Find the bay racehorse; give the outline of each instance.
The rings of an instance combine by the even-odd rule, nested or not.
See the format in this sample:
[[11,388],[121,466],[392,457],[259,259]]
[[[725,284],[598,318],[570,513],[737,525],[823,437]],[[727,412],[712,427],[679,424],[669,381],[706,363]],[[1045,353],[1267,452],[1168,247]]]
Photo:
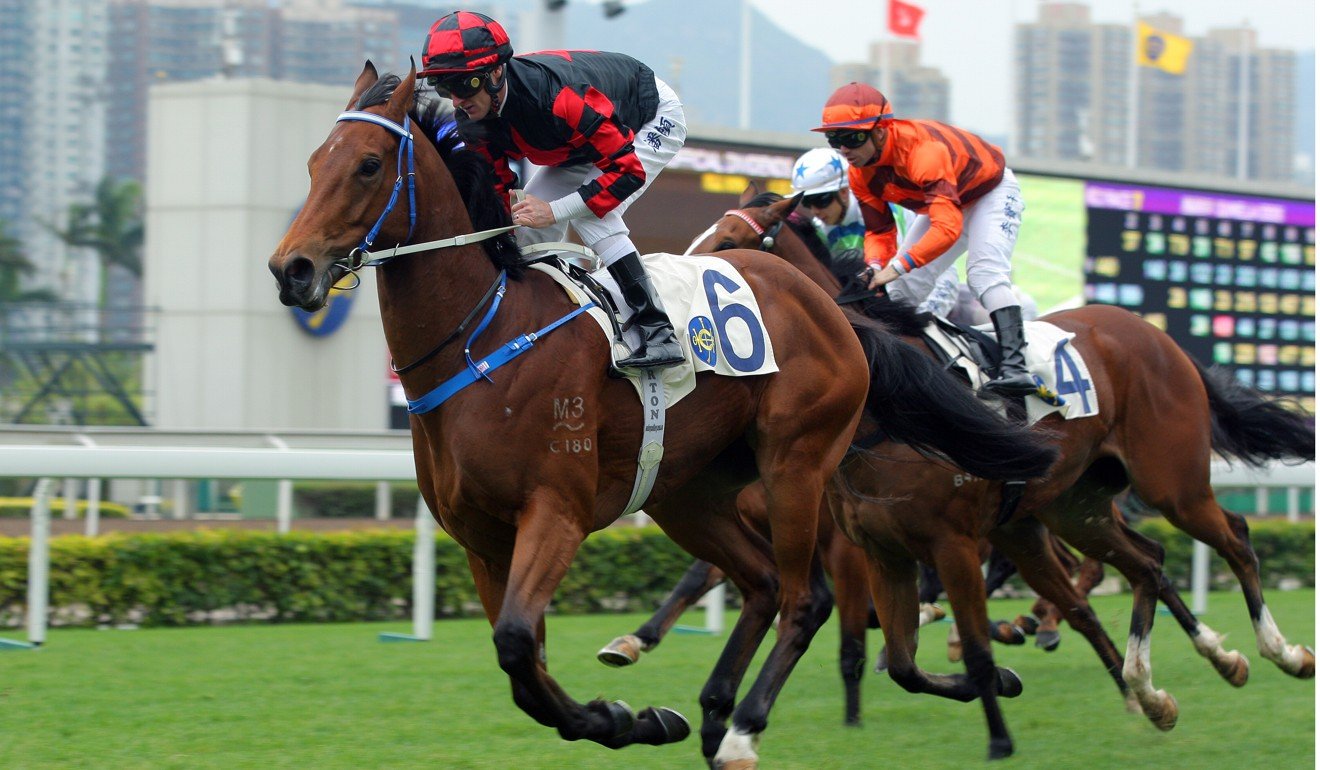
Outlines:
[[[649,707],[637,713],[621,702],[574,700],[550,675],[545,653],[545,612],[584,539],[622,514],[637,473],[644,415],[633,384],[608,376],[610,342],[589,319],[572,320],[582,309],[544,272],[523,268],[488,166],[475,154],[433,144],[418,126],[413,77],[380,76],[369,62],[359,77],[347,108],[307,163],[311,179],[307,201],[268,261],[283,303],[311,310],[323,306],[330,287],[369,258],[377,266],[377,290],[386,340],[412,407],[410,419],[419,489],[439,524],[463,547],[516,705],[567,740],[587,739],[609,747],[679,741],[690,733],[686,720],[673,709]],[[774,700],[830,608],[825,578],[813,558],[817,511],[825,485],[845,454],[865,407],[896,436],[946,454],[975,474],[998,478],[1040,475],[1054,459],[1053,449],[974,402],[947,374],[876,325],[847,320],[829,296],[790,265],[752,250],[723,254],[756,297],[779,364],[774,374],[735,378],[698,374],[694,391],[668,411],[663,462],[645,508],[673,540],[695,556],[719,565],[749,598],[702,693],[702,752],[714,766],[751,767]],[[773,543],[751,530],[735,513],[734,495],[758,476],[765,486]],[[752,661],[743,643],[761,640],[778,612],[776,640],[755,680],[734,708],[740,681]],[[898,406],[924,389],[944,385],[951,395],[933,412],[906,414]],[[562,420],[565,400],[571,404],[573,423]]]
[[[907,689],[961,700],[982,699],[990,731],[990,757],[1004,757],[1013,750],[995,695],[1020,693],[1020,684],[992,664],[978,545],[984,536],[1016,563],[1028,585],[1063,610],[1070,624],[1088,638],[1121,691],[1132,696],[1157,728],[1172,729],[1177,719],[1177,702],[1152,685],[1149,640],[1157,596],[1167,604],[1197,648],[1231,684],[1242,685],[1247,677],[1247,659],[1220,647],[1221,637],[1190,613],[1162,572],[1163,548],[1125,525],[1113,501],[1127,487],[1177,527],[1214,548],[1229,564],[1241,583],[1261,654],[1298,679],[1314,677],[1314,653],[1307,647],[1287,644],[1262,599],[1257,557],[1251,547],[1244,518],[1220,508],[1209,483],[1212,452],[1254,465],[1277,459],[1305,460],[1314,458],[1314,425],[1307,418],[1241,385],[1222,372],[1201,367],[1162,332],[1126,310],[1096,305],[1049,315],[1044,319],[1075,335],[1073,344],[1089,365],[1100,415],[1072,421],[1047,416],[1037,428],[1059,445],[1062,458],[1045,477],[1030,482],[1010,519],[999,523],[1002,484],[968,476],[894,440],[846,458],[831,496],[841,529],[867,551],[874,601],[888,647],[890,676]],[[810,225],[791,221],[797,200],[766,194],[727,214],[708,230],[696,251],[764,246],[837,295],[843,287],[826,266],[829,257]],[[1132,583],[1134,604],[1126,655],[1122,659],[1054,553],[1045,526],[1088,556],[1113,564]],[[913,656],[917,619],[916,560],[933,565],[946,585],[963,645],[967,675],[932,675],[917,668]],[[929,317],[883,297],[865,301],[867,313],[916,346]]]

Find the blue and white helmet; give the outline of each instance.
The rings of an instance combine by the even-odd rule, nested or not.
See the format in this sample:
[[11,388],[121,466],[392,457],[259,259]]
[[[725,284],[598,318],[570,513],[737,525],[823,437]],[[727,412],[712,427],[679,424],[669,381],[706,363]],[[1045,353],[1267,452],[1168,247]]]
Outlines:
[[848,187],[847,170],[847,163],[840,153],[830,148],[815,148],[805,153],[795,162],[790,183],[794,191],[810,195],[837,191]]

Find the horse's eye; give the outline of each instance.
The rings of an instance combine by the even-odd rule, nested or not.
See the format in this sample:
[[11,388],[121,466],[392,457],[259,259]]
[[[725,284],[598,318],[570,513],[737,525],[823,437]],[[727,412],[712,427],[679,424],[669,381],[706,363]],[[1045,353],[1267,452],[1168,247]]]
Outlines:
[[374,175],[380,170],[381,164],[378,158],[367,158],[360,163],[359,172],[362,176],[370,176]]
[[715,251],[729,250],[737,248],[737,244],[733,241],[728,239],[723,240],[716,246]]

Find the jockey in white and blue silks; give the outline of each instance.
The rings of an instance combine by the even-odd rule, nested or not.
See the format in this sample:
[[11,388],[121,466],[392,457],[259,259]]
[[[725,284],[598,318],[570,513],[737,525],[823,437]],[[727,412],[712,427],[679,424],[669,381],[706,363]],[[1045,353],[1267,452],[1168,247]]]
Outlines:
[[[812,214],[812,222],[832,256],[831,270],[842,279],[860,274],[867,267],[864,258],[864,238],[866,230],[857,200],[850,192],[847,174],[847,164],[838,152],[829,148],[816,148],[805,153],[795,162],[791,182],[794,191],[805,193],[800,205]],[[959,281],[956,268],[951,266],[939,276],[933,289],[917,309],[945,317],[953,307],[958,297]],[[890,204],[901,238],[917,215],[907,209]]]

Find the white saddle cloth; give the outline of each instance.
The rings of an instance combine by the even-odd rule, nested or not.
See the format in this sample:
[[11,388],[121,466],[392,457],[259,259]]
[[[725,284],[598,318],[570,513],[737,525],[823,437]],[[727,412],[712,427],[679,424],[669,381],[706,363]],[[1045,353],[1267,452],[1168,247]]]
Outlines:
[[[751,376],[778,372],[772,343],[762,321],[756,297],[740,274],[726,261],[715,257],[665,254],[648,254],[641,257],[684,351],[684,362],[661,371],[669,407],[694,390],[697,372],[710,371],[726,376]],[[627,324],[633,313],[622,297],[617,284],[604,267],[591,274],[612,296],[624,325],[624,340],[633,350],[641,342],[637,329]],[[583,306],[592,298],[560,270],[540,263],[529,266],[554,277],[573,301]],[[597,308],[587,311],[611,342],[615,331],[605,309]],[[615,363],[632,352],[611,345]],[[642,396],[641,380],[635,376],[629,378]]]
[[[1024,324],[1027,343],[1025,355],[1027,369],[1035,378],[1040,389],[1037,394],[1026,399],[1029,424],[1033,423],[1050,414],[1058,413],[1065,419],[1076,419],[1099,415],[1098,399],[1086,362],[1070,342],[1075,335],[1047,322],[1037,321]],[[954,360],[954,365],[967,374],[975,390],[989,379],[977,364],[968,347],[969,343],[963,336],[951,336],[937,324],[932,323],[926,330],[927,337],[938,343]],[[974,328],[994,338],[994,326],[986,324]]]

